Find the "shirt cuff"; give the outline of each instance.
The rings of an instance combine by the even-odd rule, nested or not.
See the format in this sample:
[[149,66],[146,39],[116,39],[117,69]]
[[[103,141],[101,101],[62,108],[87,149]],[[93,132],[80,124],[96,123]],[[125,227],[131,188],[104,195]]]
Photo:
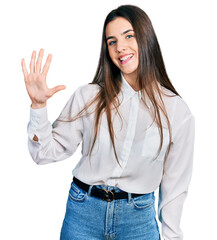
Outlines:
[[47,106],[43,107],[44,108],[34,109],[30,106],[30,119],[31,125],[37,128],[40,125],[48,121],[47,108]]
[[38,138],[40,134],[39,133],[40,129],[42,129],[48,122],[47,110],[47,106],[37,109],[33,109],[30,105],[30,120],[27,127],[27,131],[30,139],[32,140],[35,134],[36,134]]

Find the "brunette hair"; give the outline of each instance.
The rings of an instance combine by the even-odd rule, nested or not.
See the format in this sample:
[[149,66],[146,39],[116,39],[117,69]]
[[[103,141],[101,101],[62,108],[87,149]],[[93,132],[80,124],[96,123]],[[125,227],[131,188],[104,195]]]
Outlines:
[[93,80],[90,84],[97,84],[100,86],[100,90],[93,100],[85,105],[83,109],[72,119],[69,121],[73,121],[82,116],[82,113],[94,103],[96,103],[95,113],[94,136],[93,143],[89,151],[90,157],[100,129],[101,118],[103,111],[106,113],[109,132],[117,162],[119,163],[114,142],[114,131],[111,119],[111,107],[114,106],[120,116],[118,111],[119,101],[117,96],[121,90],[121,74],[119,69],[112,61],[109,55],[105,32],[107,24],[118,17],[122,17],[130,22],[134,30],[139,52],[139,68],[138,75],[139,87],[141,90],[143,102],[147,106],[145,99],[145,95],[147,95],[151,102],[154,110],[153,115],[153,122],[156,122],[158,126],[161,140],[158,152],[159,154],[163,144],[163,126],[160,111],[162,112],[167,122],[169,133],[169,146],[167,150],[167,156],[169,152],[171,144],[171,127],[165,106],[161,94],[160,85],[173,92],[174,96],[178,95],[180,96],[173,86],[167,74],[164,63],[159,44],[151,22],[149,18],[145,12],[137,6],[129,5],[122,5],[110,12],[107,16],[104,23],[102,37],[101,51],[98,66]]

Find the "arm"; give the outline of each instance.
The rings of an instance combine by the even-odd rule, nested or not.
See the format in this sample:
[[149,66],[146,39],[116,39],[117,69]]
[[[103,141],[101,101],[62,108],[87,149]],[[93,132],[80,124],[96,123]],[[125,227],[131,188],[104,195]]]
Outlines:
[[180,230],[180,225],[183,206],[185,200],[188,192],[188,189],[192,174],[193,158],[194,139],[195,131],[195,126],[194,117],[195,116],[191,115],[186,118],[178,128],[174,136],[173,141],[170,152],[165,162],[163,175],[159,190],[158,215],[159,220],[162,224],[162,235],[165,240],[183,240],[183,235],[181,228]]
[[[47,100],[59,91],[65,89],[65,85],[59,85],[53,88],[48,88],[46,81],[47,76],[50,65],[53,56],[50,53],[48,56],[42,70],[41,69],[42,61],[44,53],[44,49],[40,49],[37,60],[36,62],[36,52],[33,51],[30,63],[29,72],[28,73],[24,59],[21,62],[26,88],[32,103],[30,111],[30,121],[28,125],[28,145],[31,156],[36,163],[41,164],[62,160],[71,155],[75,150],[81,140],[82,132],[82,127],[81,120],[77,120],[74,122],[62,123],[58,119],[51,125],[47,117]],[[66,117],[67,114],[75,114],[79,107],[74,93],[63,110],[59,118]]]
[[79,100],[80,99],[79,90],[76,90],[63,109],[60,115],[54,122],[52,125],[48,120],[47,115],[47,107],[42,108],[38,109],[34,109],[30,108],[30,120],[27,127],[28,135],[28,146],[30,154],[35,162],[38,164],[45,164],[58,161],[63,160],[69,157],[74,153],[82,139],[83,135],[83,122],[82,118],[79,118],[74,121],[64,122],[58,120],[65,119],[69,119],[76,115],[80,111]]

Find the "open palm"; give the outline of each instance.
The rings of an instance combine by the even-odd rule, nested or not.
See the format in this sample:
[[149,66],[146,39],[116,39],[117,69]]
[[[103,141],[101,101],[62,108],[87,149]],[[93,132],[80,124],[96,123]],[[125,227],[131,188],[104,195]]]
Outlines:
[[64,85],[59,85],[53,88],[48,88],[46,81],[47,74],[49,69],[52,58],[51,54],[48,55],[45,63],[41,72],[41,68],[42,62],[44,51],[42,48],[39,52],[38,56],[37,61],[36,60],[36,51],[33,51],[30,63],[30,73],[28,73],[24,59],[21,60],[22,69],[24,76],[25,83],[28,94],[32,102],[32,108],[40,108],[46,106],[46,104],[47,100],[51,97],[57,92],[66,88],[65,87]]

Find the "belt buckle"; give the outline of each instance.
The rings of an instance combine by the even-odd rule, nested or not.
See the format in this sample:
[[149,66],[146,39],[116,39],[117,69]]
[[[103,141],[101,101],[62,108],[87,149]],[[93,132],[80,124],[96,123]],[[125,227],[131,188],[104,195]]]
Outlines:
[[[109,190],[101,189],[102,190],[106,192],[106,198],[102,199],[103,200],[108,202],[112,202],[115,198],[114,197],[114,193],[113,192]],[[111,194],[112,198],[110,198],[109,194]]]

